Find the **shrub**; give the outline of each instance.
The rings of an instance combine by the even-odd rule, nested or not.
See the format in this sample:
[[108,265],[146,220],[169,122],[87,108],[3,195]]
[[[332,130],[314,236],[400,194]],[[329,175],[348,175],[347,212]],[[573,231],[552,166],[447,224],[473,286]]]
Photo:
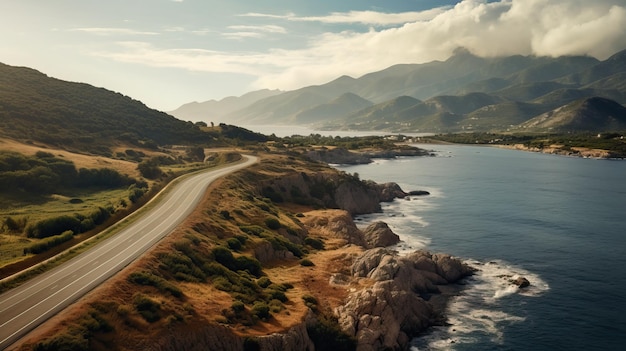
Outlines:
[[256,302],[253,306],[251,310],[252,315],[257,317],[262,320],[266,320],[267,319],[271,316],[269,306],[264,302]]
[[159,168],[157,159],[153,159],[145,161],[140,162],[138,166],[138,170],[139,170],[142,176],[148,179],[156,179],[162,175],[162,170]]
[[308,245],[317,250],[323,250],[324,248],[324,243],[320,239],[310,238],[312,237],[307,237],[304,239],[304,243],[307,245]]
[[257,237],[262,235],[265,230],[265,229],[257,225],[251,225],[249,226],[240,226],[240,230],[245,233],[251,235],[257,236]]
[[228,245],[230,249],[238,251],[239,250],[242,248],[242,243],[236,238],[229,238],[227,241],[227,245]]
[[307,294],[306,294],[301,297],[307,306],[310,304],[312,305],[316,305],[318,304],[318,300],[314,296]]
[[260,277],[262,274],[262,268],[260,262],[254,258],[250,258],[246,256],[241,256],[236,259],[236,270],[240,270],[247,271],[256,277]]
[[289,300],[288,299],[284,292],[279,290],[270,290],[269,289],[268,294],[269,299],[276,300],[278,300],[282,302],[286,302]]
[[14,219],[15,218],[9,216],[5,219],[4,224],[4,225],[8,231],[15,232],[22,232],[26,226],[27,222],[27,218],[23,217],[24,218]]
[[245,305],[242,301],[238,300],[235,300],[232,304],[231,308],[237,315],[245,310]]
[[61,244],[68,241],[72,239],[74,234],[72,231],[66,231],[61,234],[46,238],[40,241],[35,243],[24,249],[24,253],[27,254],[27,253],[38,254],[46,251],[51,248]]
[[273,217],[269,217],[265,219],[265,224],[269,229],[276,230],[280,228],[281,226],[281,224],[277,218]]
[[319,315],[316,323],[307,327],[307,331],[317,350],[335,350],[339,351],[348,350],[355,350],[357,345],[356,340],[342,331],[336,318],[323,315]]
[[271,280],[266,276],[262,277],[257,280],[257,285],[258,285],[262,288],[266,288],[271,284],[272,284]]
[[183,295],[182,291],[176,286],[163,278],[155,275],[149,272],[142,271],[144,272],[134,272],[130,274],[128,279],[132,282],[139,285],[152,286],[156,287],[160,291],[170,293],[173,297],[181,298]]
[[160,313],[160,305],[155,301],[151,299],[147,296],[140,293],[134,294],[133,301],[135,307],[145,320],[151,323],[157,321],[161,318]]
[[86,351],[90,350],[89,345],[89,340],[80,331],[74,330],[70,330],[67,332],[58,334],[49,339],[37,343],[34,348],[35,351],[56,351],[60,350],[77,351]]
[[145,193],[147,189],[137,187],[136,188],[134,184],[129,187],[129,200],[133,203],[137,202]]
[[59,234],[69,230],[77,233],[80,232],[81,226],[81,221],[75,216],[64,215],[52,218],[44,219],[26,228],[27,235],[28,237],[43,238]]
[[236,266],[235,259],[233,256],[231,251],[224,247],[218,246],[212,250],[213,258],[214,256],[215,261],[232,270],[236,270]]
[[315,266],[315,265],[311,260],[307,259],[302,259],[300,262],[301,266],[309,267],[310,266]]

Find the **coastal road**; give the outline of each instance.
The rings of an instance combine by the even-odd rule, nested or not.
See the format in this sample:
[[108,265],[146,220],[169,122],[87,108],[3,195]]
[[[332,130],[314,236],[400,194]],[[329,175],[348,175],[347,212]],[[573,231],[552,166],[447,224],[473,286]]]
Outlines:
[[118,233],[71,260],[45,273],[38,276],[16,288],[0,295],[0,350],[3,350],[42,323],[118,272],[133,261],[168,234],[190,214],[201,200],[209,184],[218,178],[257,162],[257,158],[252,156],[244,156],[244,161],[236,164],[215,170],[202,172],[185,178],[168,191],[162,200]]

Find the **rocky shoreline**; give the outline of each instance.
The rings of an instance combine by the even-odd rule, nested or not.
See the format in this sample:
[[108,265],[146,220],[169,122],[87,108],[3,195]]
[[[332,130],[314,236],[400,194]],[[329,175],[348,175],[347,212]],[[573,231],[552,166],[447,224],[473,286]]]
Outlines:
[[593,149],[581,147],[577,147],[565,148],[561,145],[552,145],[541,148],[535,147],[529,147],[523,144],[516,144],[512,145],[494,145],[497,147],[508,149],[525,151],[564,156],[585,158],[602,159],[624,159],[607,150],[599,149]]
[[[406,350],[411,339],[431,326],[445,324],[445,307],[449,297],[459,291],[461,280],[474,270],[452,256],[419,251],[403,256],[388,248],[401,240],[385,223],[377,222],[365,228],[358,228],[353,219],[355,215],[381,211],[381,203],[408,196],[427,195],[424,191],[405,192],[395,183],[379,184],[311,162],[275,156],[257,167],[243,171],[212,186],[212,194],[183,225],[157,246],[154,250],[59,317],[40,329],[39,336],[25,341],[20,350],[26,350],[62,342],[78,342],[82,345],[107,345],[108,349],[149,350],[303,350],[328,349],[326,342],[349,340],[350,350]],[[241,227],[258,233],[247,233],[245,247],[235,253],[237,258],[247,256],[246,262],[258,262],[263,269],[263,276],[276,288],[290,286],[282,296],[284,304],[263,319],[240,322],[229,318],[237,300],[247,298],[215,287],[215,283],[227,274],[235,282],[251,275],[222,269],[220,274],[203,281],[164,280],[168,275],[162,258],[179,257],[177,262],[193,263],[193,259],[185,260],[183,254],[198,260],[211,260],[211,249],[224,246],[227,239],[242,235]],[[133,304],[142,295],[155,302],[156,321],[147,321]],[[135,284],[130,276],[138,273],[161,278],[158,286]],[[102,329],[87,329],[95,314]],[[181,293],[176,296],[157,287],[166,286]],[[268,218],[280,218],[280,225],[271,227]],[[255,304],[251,301],[243,307],[245,313],[250,313]],[[209,263],[200,269],[217,269],[216,263]],[[307,251],[298,253],[296,246]]]
[[308,150],[305,154],[310,159],[323,162],[329,164],[346,164],[351,165],[372,163],[374,159],[391,159],[399,157],[432,156],[432,152],[424,149],[408,146],[403,146],[395,149],[375,150],[351,151],[344,148],[321,148]]

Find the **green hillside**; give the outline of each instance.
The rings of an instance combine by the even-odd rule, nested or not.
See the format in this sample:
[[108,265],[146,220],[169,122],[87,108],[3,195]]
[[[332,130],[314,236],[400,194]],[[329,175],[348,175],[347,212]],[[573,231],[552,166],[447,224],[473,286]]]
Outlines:
[[110,154],[110,147],[117,143],[134,144],[151,148],[162,145],[198,143],[210,143],[212,138],[192,123],[181,121],[165,113],[150,109],[140,102],[111,91],[86,84],[63,81],[49,77],[33,69],[0,64],[0,135],[25,142],[38,142],[71,150],[101,154]]

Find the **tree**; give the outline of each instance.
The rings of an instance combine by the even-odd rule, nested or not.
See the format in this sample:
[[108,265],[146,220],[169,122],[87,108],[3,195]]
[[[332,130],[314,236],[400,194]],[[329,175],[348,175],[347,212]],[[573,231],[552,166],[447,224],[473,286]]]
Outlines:
[[186,155],[189,160],[196,162],[200,162],[204,161],[205,157],[204,148],[198,146],[194,146],[192,147],[188,147],[186,150]]
[[155,158],[143,161],[138,164],[138,169],[143,177],[150,179],[155,179],[161,176],[162,172],[158,166],[158,162]]

